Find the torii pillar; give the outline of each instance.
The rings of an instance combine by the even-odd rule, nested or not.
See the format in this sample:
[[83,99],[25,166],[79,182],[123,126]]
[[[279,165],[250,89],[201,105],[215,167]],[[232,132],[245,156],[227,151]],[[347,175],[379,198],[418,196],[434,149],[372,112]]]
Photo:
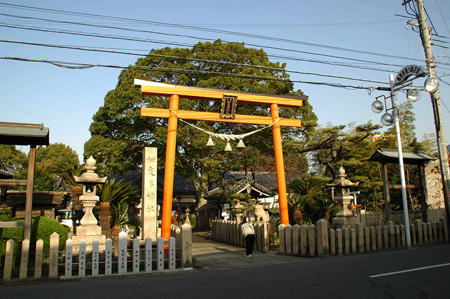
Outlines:
[[[250,93],[244,92],[173,85],[135,79],[133,85],[140,87],[141,95],[158,96],[170,96],[170,102],[169,109],[147,108],[141,108],[141,117],[168,118],[168,132],[166,148],[166,158],[162,218],[161,237],[167,241],[170,237],[171,219],[176,144],[176,137],[178,117],[182,119],[229,122],[266,125],[272,125],[276,165],[281,224],[289,225],[289,221],[286,188],[284,163],[281,138],[281,126],[301,127],[301,119],[287,119],[279,117],[279,107],[291,107],[296,108],[302,106],[305,96],[286,96]],[[270,105],[271,117],[250,115],[242,115],[231,113],[224,118],[224,112],[183,111],[178,109],[179,97],[203,100],[221,100],[226,105],[224,99],[230,95],[240,103],[259,105]],[[235,107],[236,101],[231,104]]]

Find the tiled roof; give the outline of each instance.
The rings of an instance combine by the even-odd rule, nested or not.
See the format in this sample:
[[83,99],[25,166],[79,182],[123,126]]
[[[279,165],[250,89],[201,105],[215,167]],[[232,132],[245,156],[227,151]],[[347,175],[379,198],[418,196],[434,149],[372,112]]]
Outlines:
[[[176,173],[174,175],[174,191],[173,189],[174,196],[177,194],[189,194],[194,195],[196,194],[195,189],[193,184],[187,180],[187,178],[180,174]],[[127,182],[131,182],[133,185],[137,185],[140,189],[142,185],[142,173],[139,171],[133,171],[120,175],[117,174],[109,176],[116,179],[116,181],[124,179],[123,180]],[[164,184],[164,169],[160,169],[157,174],[157,185],[158,191],[162,191]]]
[[[372,156],[368,161],[374,161],[388,163],[398,163],[398,150],[396,149],[379,148]],[[404,163],[409,164],[424,164],[430,161],[435,159],[419,151],[402,150]]]
[[49,128],[45,127],[41,124],[34,124],[14,123],[0,122],[0,144],[25,145],[49,145]]
[[204,198],[215,198],[221,195],[224,190],[227,194],[240,192],[246,188],[249,190],[254,190],[254,191],[269,195],[275,195],[277,192],[277,177],[276,173],[270,172],[257,172],[255,173],[239,171],[230,171],[225,174],[224,178],[226,182],[224,186],[221,186],[220,183],[216,183],[212,184],[209,191],[207,196]]
[[12,166],[5,164],[0,158],[0,176],[11,178],[14,176],[15,172],[15,168]]

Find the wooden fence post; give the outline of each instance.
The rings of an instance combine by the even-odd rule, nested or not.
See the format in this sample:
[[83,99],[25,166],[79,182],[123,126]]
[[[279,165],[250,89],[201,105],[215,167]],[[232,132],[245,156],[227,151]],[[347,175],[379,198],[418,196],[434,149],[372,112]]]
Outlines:
[[317,248],[318,256],[323,256],[328,255],[329,250],[328,241],[329,243],[328,236],[328,222],[323,219],[322,219],[317,222]]
[[85,239],[81,239],[79,245],[79,253],[78,251],[79,257],[79,275],[80,277],[84,277],[86,274],[86,241]]
[[96,238],[94,238],[92,244],[92,276],[98,276],[99,274],[99,255],[100,257],[99,248],[99,240]]
[[280,253],[286,253],[286,249],[285,234],[285,226],[284,224],[280,224],[278,228],[279,230],[279,247]]
[[268,252],[270,249],[270,242],[269,229],[269,225],[268,223],[264,223],[263,226],[263,233],[264,243],[263,252]]
[[315,256],[316,254],[316,247],[317,249],[316,240],[316,226],[314,225],[310,225],[308,228],[308,238],[309,248],[309,252],[311,256]]
[[358,252],[364,252],[364,231],[363,226],[361,223],[357,223],[359,224],[356,224],[356,228],[357,248]]
[[300,228],[300,254],[302,255],[306,255],[308,250],[308,239],[307,230],[308,226],[306,225],[302,225]]
[[30,241],[27,239],[26,239],[22,241],[21,256],[21,261],[20,268],[19,279],[26,279],[27,277],[28,268],[29,254]]
[[376,229],[377,243],[377,248],[378,250],[382,250],[383,248],[383,244],[382,231],[382,227],[378,226],[374,229]]
[[371,249],[370,242],[371,244],[370,231],[369,227],[365,226],[363,230],[364,235],[365,251],[370,251]]
[[180,263],[180,267],[184,268],[188,268],[192,267],[192,226],[188,224],[183,224],[181,227],[181,246]]
[[134,238],[133,241],[133,273],[139,273],[140,271],[140,241],[138,238]]
[[417,243],[418,245],[422,245],[423,243],[423,239],[422,224],[421,226],[422,221],[420,219],[416,219],[414,222],[416,233],[417,231]]
[[12,276],[12,269],[14,254],[14,240],[11,239],[7,241],[6,248],[5,263],[4,267],[3,280],[10,280]]
[[441,222],[443,228],[444,238],[444,242],[448,242],[449,240],[448,228],[447,225],[445,217],[441,217],[439,221]]
[[[330,239],[330,245],[329,243],[330,249],[330,255],[335,255],[336,253],[336,242],[338,245],[338,251],[339,249],[339,237],[337,237],[339,234],[340,233],[342,238],[342,232],[343,231],[338,232],[337,230],[335,231],[334,229],[330,228],[328,231],[328,235],[330,236],[329,241]],[[342,244],[341,242],[341,250],[342,248]],[[342,242],[342,239],[340,241]],[[336,241],[337,238],[337,243]]]
[[343,235],[343,250],[344,254],[349,254],[350,252],[350,233],[348,229],[344,229],[342,233]]
[[[410,223],[410,228],[411,240],[411,244],[413,245],[417,245],[417,237],[415,225],[412,223]],[[405,239],[406,237],[406,231],[405,233]],[[406,238],[405,241],[406,243]]]
[[369,248],[373,251],[377,250],[377,237],[375,227],[371,226],[369,230],[370,230],[371,244],[371,248]]
[[119,234],[119,250],[118,254],[119,258],[118,265],[118,274],[123,274],[127,273],[127,240],[128,236],[126,232],[122,231]]
[[389,244],[389,248],[392,249],[397,248],[395,247],[396,245],[395,234],[394,223],[392,221],[388,221],[387,225],[388,229]]
[[175,270],[176,268],[176,241],[174,237],[170,237],[172,238],[169,238],[169,246],[168,265],[168,269],[171,270]]
[[428,238],[428,230],[427,225],[426,223],[422,223],[422,228],[423,238],[423,242],[424,244],[428,244],[429,243]]
[[58,276],[58,269],[59,249],[59,236],[55,231],[50,237],[50,247],[49,268],[49,277],[52,278],[57,278]]
[[111,275],[112,273],[112,240],[111,238],[107,238],[105,244],[105,275]]
[[35,265],[34,278],[39,279],[37,278],[41,278],[42,274],[43,254],[43,240],[38,240],[36,243],[35,263]]
[[285,242],[285,253],[290,254],[292,254],[292,226],[290,225],[286,225],[284,228],[284,232],[285,238],[284,236]]
[[157,239],[157,271],[163,271],[164,269],[164,239],[160,237],[160,238]]
[[292,231],[292,253],[295,254],[299,254],[300,252],[300,245],[299,241],[300,233],[300,226],[297,224],[293,226]]
[[65,277],[70,277],[72,276],[73,258],[73,243],[72,239],[68,239],[66,242],[66,247],[65,266]]
[[145,272],[151,272],[152,270],[152,239],[147,237],[145,240]]
[[353,228],[350,229],[351,251],[352,253],[356,253],[357,251],[357,234],[355,229]]

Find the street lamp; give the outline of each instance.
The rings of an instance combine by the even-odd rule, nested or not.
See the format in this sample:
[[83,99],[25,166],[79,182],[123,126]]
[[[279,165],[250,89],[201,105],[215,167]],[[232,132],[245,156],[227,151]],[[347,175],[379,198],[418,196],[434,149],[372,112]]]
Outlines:
[[438,90],[439,86],[439,79],[436,77],[430,77],[426,79],[425,84],[425,90],[430,93],[433,93]]
[[[376,98],[371,107],[372,111],[376,113],[380,113],[386,108],[385,113],[381,116],[381,123],[386,126],[395,125],[398,153],[400,173],[403,208],[405,221],[406,240],[408,248],[411,248],[411,238],[410,231],[409,214],[407,200],[405,176],[400,128],[399,121],[399,114],[397,104],[396,91],[402,89],[410,84],[413,80],[426,75],[425,70],[419,66],[411,65],[401,69],[394,81],[394,75],[390,74],[390,89],[378,88],[381,90],[390,90],[390,96],[388,97],[382,96]],[[426,91],[432,94],[439,88],[439,79],[435,77],[431,76],[426,79],[424,87]],[[408,101],[415,102],[420,99],[420,89],[412,88],[407,91],[406,98],[407,96]],[[391,109],[386,107],[386,98],[391,98]],[[384,105],[378,98],[384,98]],[[392,114],[387,112],[392,109]]]
[[[391,108],[387,108],[381,118],[381,123],[385,126],[395,125],[396,137],[398,153],[399,164],[401,184],[402,198],[403,207],[405,223],[406,241],[408,247],[411,248],[411,240],[409,216],[406,188],[404,165],[403,156],[400,127],[399,122],[399,114],[397,106],[397,100],[396,93],[399,89],[404,88],[405,84],[403,83],[408,83],[418,77],[417,73],[413,79],[404,78],[406,79],[400,82],[394,81],[394,75],[391,74],[389,78],[390,80],[390,96],[386,98],[385,96],[377,97],[375,102],[372,103],[372,110],[376,113],[381,113],[386,105],[386,99],[391,98]],[[415,88],[407,90],[407,99],[412,102],[417,102],[420,98],[420,91]],[[384,104],[377,98],[384,97]],[[387,112],[392,109],[392,114]],[[423,74],[419,75],[423,77]]]

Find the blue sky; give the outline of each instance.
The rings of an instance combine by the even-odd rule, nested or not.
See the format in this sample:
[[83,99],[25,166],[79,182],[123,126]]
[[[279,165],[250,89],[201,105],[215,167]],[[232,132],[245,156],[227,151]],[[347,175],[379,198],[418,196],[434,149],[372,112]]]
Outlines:
[[[291,73],[291,80],[334,83],[355,86],[384,86],[380,82],[388,82],[390,73],[396,74],[404,66],[411,64],[424,65],[424,56],[418,33],[405,25],[408,19],[394,15],[407,16],[401,0],[363,0],[269,1],[265,0],[239,1],[153,1],[60,1],[0,0],[0,13],[4,14],[114,26],[160,32],[165,34],[153,34],[122,31],[40,21],[0,15],[0,24],[108,34],[190,44],[211,39],[246,43],[249,47],[262,48],[269,54],[294,57],[298,60],[274,58],[270,60],[285,62],[287,70],[326,75],[371,80],[376,82],[364,82],[306,74]],[[120,69],[92,68],[84,70],[61,68],[50,64],[0,59],[0,101],[1,121],[10,122],[41,123],[50,128],[50,143],[61,142],[73,148],[81,157],[85,142],[90,138],[89,127],[107,92],[115,88]],[[375,91],[370,94],[366,89],[341,88],[300,83],[295,83],[295,89],[300,89],[307,95],[322,126],[354,123],[358,125],[370,121],[378,124],[380,115],[372,113],[370,106],[377,96],[388,93]],[[152,49],[168,46],[160,43],[138,42],[41,32],[0,26],[0,40],[67,45],[131,49],[145,53]],[[40,60],[83,62],[95,64],[131,65],[137,60],[136,56],[99,53],[0,42],[0,57],[17,57]],[[247,36],[178,28],[171,26],[140,24],[51,13],[2,5],[3,3],[78,12],[201,27],[243,33]],[[431,19],[445,46],[450,47],[450,0],[424,0],[425,6]],[[423,135],[435,132],[431,103],[428,94],[422,93],[422,99],[415,104],[416,134],[420,141]],[[450,82],[450,49],[433,46],[433,53],[439,62],[448,63],[436,69],[443,80]],[[441,82],[442,111],[448,144],[450,140],[450,85]],[[330,56],[336,56],[397,65],[389,66],[338,59]],[[342,63],[371,69],[337,66],[324,61]],[[402,92],[397,96],[400,103],[407,100]],[[294,42],[264,39],[260,36],[289,40]],[[195,38],[170,36],[166,34],[190,35]],[[424,81],[416,80],[415,85],[421,85]]]

